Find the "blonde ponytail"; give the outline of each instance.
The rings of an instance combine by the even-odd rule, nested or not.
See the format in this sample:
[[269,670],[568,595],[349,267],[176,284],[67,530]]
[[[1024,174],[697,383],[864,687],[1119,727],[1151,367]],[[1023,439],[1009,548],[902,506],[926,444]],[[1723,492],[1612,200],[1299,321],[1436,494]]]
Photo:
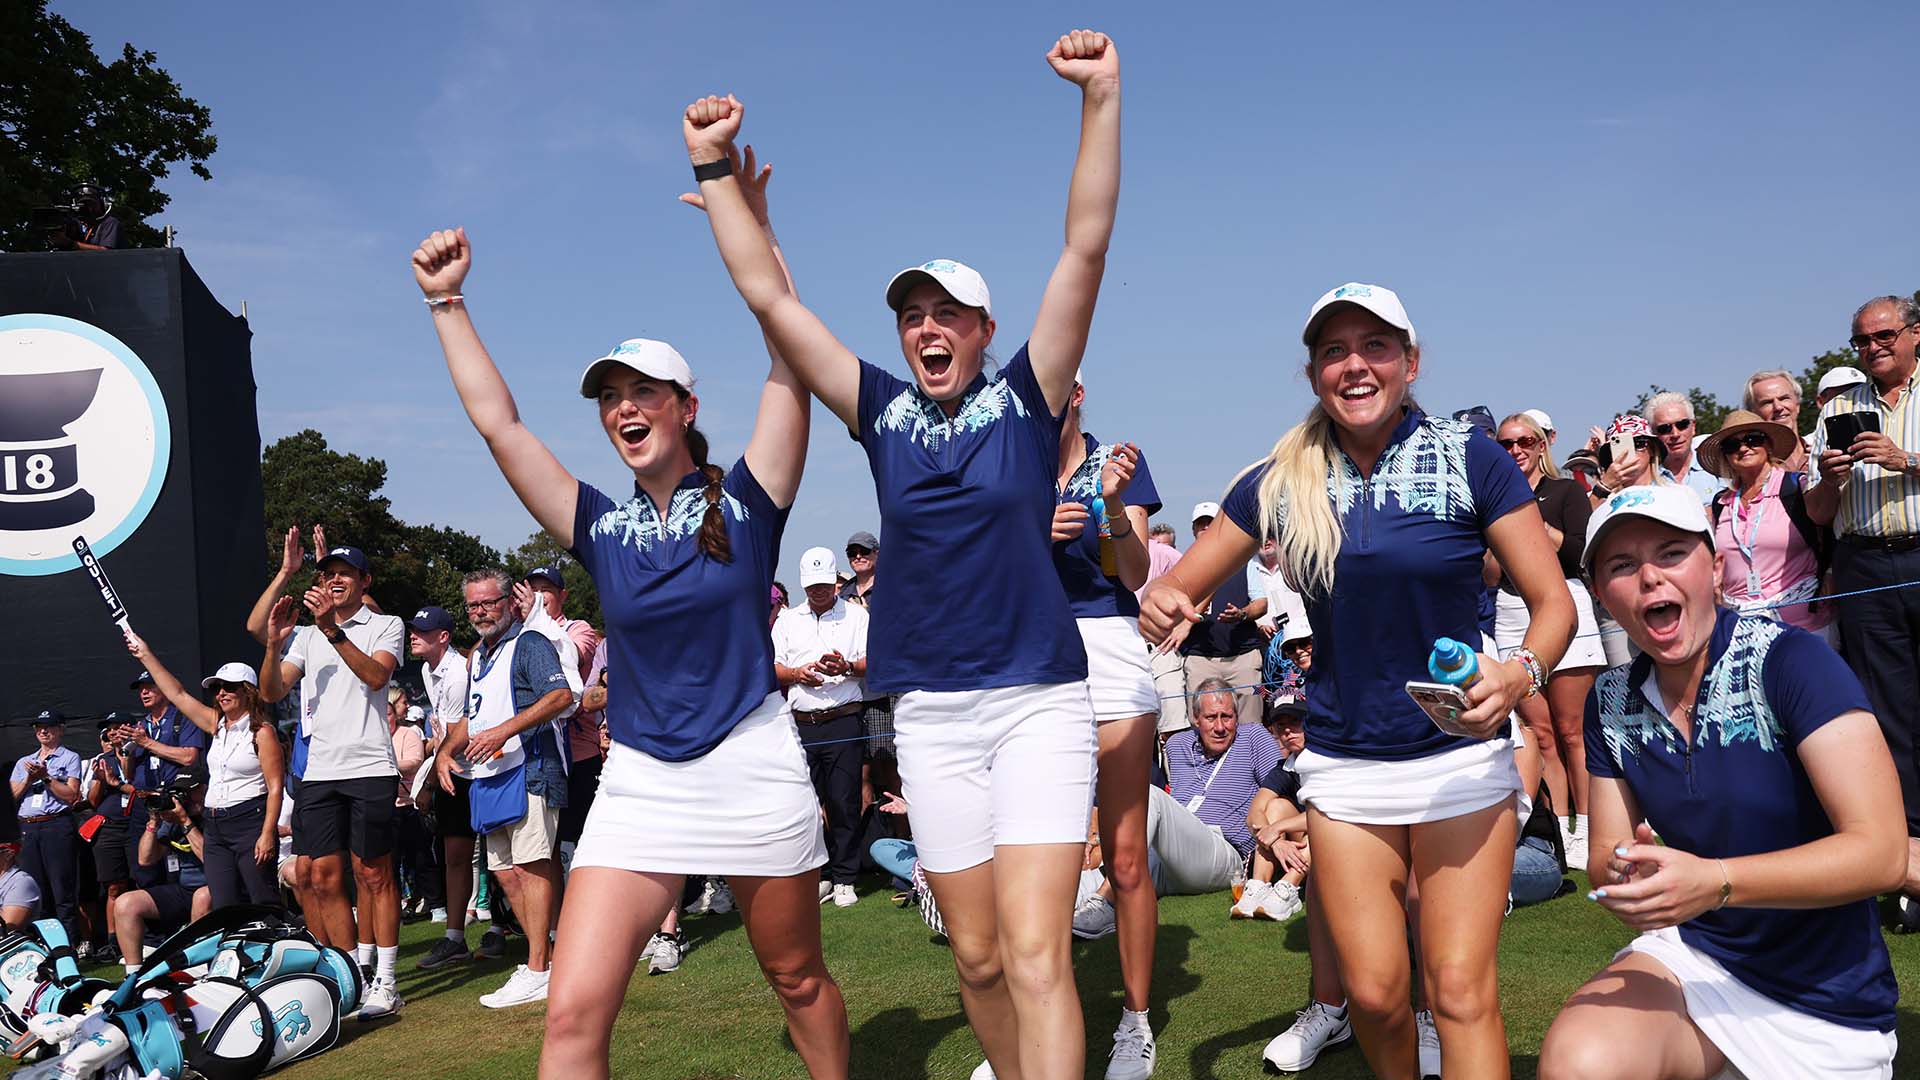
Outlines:
[[1304,421],[1288,431],[1277,443],[1263,464],[1266,471],[1259,488],[1260,541],[1270,536],[1277,540],[1280,564],[1290,586],[1306,595],[1331,596],[1335,563],[1342,544],[1343,526],[1327,487],[1337,448],[1331,419],[1320,404],[1315,403]]

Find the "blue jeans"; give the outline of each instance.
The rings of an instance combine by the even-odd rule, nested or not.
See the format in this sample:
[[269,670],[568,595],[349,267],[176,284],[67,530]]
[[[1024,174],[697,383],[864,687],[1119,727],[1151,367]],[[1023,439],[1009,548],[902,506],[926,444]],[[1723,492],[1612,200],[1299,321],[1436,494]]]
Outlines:
[[1541,902],[1554,896],[1560,889],[1564,876],[1547,840],[1529,836],[1522,840],[1515,850],[1513,870],[1509,890],[1515,907]]
[[883,838],[873,842],[869,851],[873,861],[885,871],[904,882],[912,883],[912,867],[916,859],[916,847],[913,842],[890,838]]

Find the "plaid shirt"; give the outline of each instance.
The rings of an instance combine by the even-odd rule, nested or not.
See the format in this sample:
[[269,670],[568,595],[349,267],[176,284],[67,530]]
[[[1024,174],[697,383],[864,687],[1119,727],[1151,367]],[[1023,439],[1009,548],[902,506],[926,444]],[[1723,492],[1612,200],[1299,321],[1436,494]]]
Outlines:
[[[1843,485],[1833,526],[1836,534],[1884,538],[1920,533],[1920,475],[1889,471],[1873,463],[1853,464],[1851,478]],[[1915,404],[1916,377],[1910,375],[1895,405],[1887,406],[1871,381],[1847,388],[1824,406],[1813,436],[1809,484],[1820,482],[1817,462],[1826,447],[1825,419],[1842,413],[1871,412],[1878,414],[1880,429],[1905,451],[1920,452],[1920,404]]]

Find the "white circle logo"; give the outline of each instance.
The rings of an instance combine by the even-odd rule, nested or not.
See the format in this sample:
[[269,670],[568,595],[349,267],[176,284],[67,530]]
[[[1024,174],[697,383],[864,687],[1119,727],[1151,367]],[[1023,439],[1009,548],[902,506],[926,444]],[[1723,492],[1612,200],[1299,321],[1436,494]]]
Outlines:
[[78,320],[43,314],[0,316],[0,575],[44,576],[80,567],[72,541],[83,536],[102,557],[137,530],[158,498],[170,457],[171,432],[164,400],[150,371],[129,347],[103,330]]

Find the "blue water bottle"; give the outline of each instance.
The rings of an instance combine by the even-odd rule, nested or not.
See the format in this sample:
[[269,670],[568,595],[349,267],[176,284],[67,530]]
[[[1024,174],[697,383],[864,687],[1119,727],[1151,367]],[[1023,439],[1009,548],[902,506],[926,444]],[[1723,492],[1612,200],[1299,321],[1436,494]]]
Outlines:
[[1436,640],[1429,658],[1428,671],[1434,681],[1465,688],[1470,686],[1480,678],[1476,652],[1466,644],[1448,637],[1442,637]]

